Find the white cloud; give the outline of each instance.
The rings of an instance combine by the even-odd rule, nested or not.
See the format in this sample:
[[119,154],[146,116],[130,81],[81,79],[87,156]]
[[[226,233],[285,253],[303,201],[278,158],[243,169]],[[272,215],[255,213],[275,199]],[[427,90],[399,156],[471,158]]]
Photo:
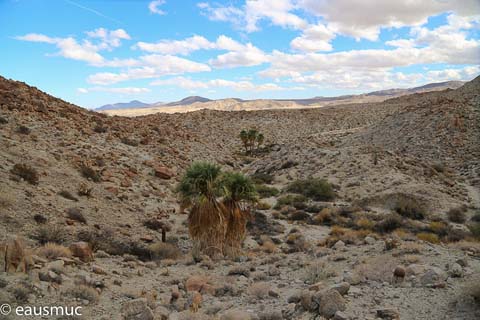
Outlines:
[[428,82],[448,81],[451,80],[460,80],[467,81],[471,80],[480,74],[480,66],[469,66],[464,68],[456,69],[450,69],[440,70],[428,71],[426,74],[426,78]]
[[138,62],[139,67],[129,69],[120,73],[104,72],[91,75],[86,79],[90,83],[100,85],[104,85],[116,83],[129,80],[153,78],[168,75],[174,75],[186,73],[191,73],[207,71],[211,70],[208,65],[178,57],[169,55],[144,55],[146,56],[141,56]]
[[308,12],[321,17],[327,22],[329,27],[339,33],[353,37],[358,39],[363,38],[371,40],[377,40],[381,28],[387,27],[419,26],[427,22],[428,17],[445,12],[454,12],[462,16],[471,16],[480,14],[480,2],[476,0],[398,0],[394,1],[374,0],[301,0],[298,5]]
[[[131,63],[131,59],[125,60],[116,59],[113,61],[107,61],[99,52],[103,50],[109,50],[121,46],[121,39],[130,39],[130,36],[123,29],[119,29],[111,31],[101,28],[95,30],[86,32],[89,39],[84,39],[81,43],[72,37],[63,38],[57,37],[51,37],[41,34],[32,33],[22,36],[15,37],[19,40],[34,42],[41,42],[55,45],[60,50],[53,55],[59,55],[69,59],[84,61],[96,66],[112,66]],[[100,39],[94,44],[90,39]]]
[[166,12],[158,8],[162,5],[166,3],[165,2],[164,0],[154,0],[156,1],[151,1],[148,6],[150,12],[154,14],[163,15],[167,14],[166,13]]
[[267,19],[274,25],[286,28],[299,29],[305,28],[308,25],[307,22],[298,16],[290,12],[296,8],[292,0],[247,0],[244,6],[240,8],[229,5],[228,6],[216,5],[213,6],[204,2],[197,5],[203,14],[207,16],[210,20],[230,22],[235,26],[249,32],[259,31],[258,23],[260,20]]
[[234,81],[222,79],[214,79],[206,81],[198,81],[183,77],[177,77],[173,78],[152,81],[151,85],[158,86],[174,86],[190,90],[203,89],[203,90],[215,88],[229,88],[238,91],[272,91],[293,89],[298,90],[298,88],[283,88],[278,85],[273,83],[255,84],[249,81],[244,80],[238,81]]
[[316,25],[312,25],[305,29],[302,35],[292,40],[291,45],[292,49],[299,51],[309,52],[326,51],[331,51],[333,48],[330,42],[335,38],[335,33],[324,25],[320,24]]
[[77,92],[84,94],[91,92],[106,92],[111,93],[130,94],[136,94],[147,93],[151,91],[151,90],[147,88],[133,87],[91,87],[89,88],[79,88],[78,87]]
[[259,49],[254,46],[250,43],[241,46],[241,50],[231,51],[227,53],[219,55],[215,59],[211,59],[209,62],[211,65],[217,68],[230,68],[244,66],[253,66],[262,64],[269,61],[269,56]]
[[202,36],[195,35],[187,39],[181,40],[162,40],[156,43],[138,42],[134,47],[144,51],[165,54],[172,54],[170,55],[179,54],[186,55],[194,51],[202,49],[212,49],[215,45]]

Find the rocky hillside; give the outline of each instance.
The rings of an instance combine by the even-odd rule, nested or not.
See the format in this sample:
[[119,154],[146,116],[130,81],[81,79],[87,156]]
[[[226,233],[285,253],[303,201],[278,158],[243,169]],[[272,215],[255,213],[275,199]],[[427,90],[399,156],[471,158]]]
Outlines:
[[[479,298],[480,248],[478,241],[480,226],[480,77],[458,89],[410,95],[381,102],[343,105],[312,109],[244,111],[231,112],[208,110],[177,114],[160,113],[132,118],[113,116],[86,110],[53,97],[23,83],[0,78],[0,241],[22,235],[33,258],[33,267],[27,277],[18,273],[0,273],[0,303],[46,305],[61,302],[82,306],[86,318],[105,319],[400,319],[474,319],[480,317],[480,309],[473,296]],[[197,159],[219,163],[226,170],[241,170],[254,178],[261,198],[249,227],[243,255],[236,261],[193,260],[185,215],[180,213],[174,190],[186,168]],[[265,143],[252,155],[245,155],[238,137],[241,130],[255,128],[265,134]],[[326,179],[335,196],[324,199],[316,188],[320,179]],[[168,226],[167,243],[162,243],[160,226]],[[292,186],[301,183],[303,187],[296,191]]]

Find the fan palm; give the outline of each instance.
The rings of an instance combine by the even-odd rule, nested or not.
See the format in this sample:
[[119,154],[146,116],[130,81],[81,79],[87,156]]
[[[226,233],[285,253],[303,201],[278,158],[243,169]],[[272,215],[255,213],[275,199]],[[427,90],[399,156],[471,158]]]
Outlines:
[[194,243],[193,255],[195,256],[202,252],[208,255],[213,256],[217,254],[223,254],[223,244],[225,240],[225,235],[227,227],[227,220],[228,214],[227,210],[223,204],[217,201],[216,196],[219,190],[218,183],[221,171],[219,166],[205,162],[195,162],[187,170],[178,187],[182,203],[191,203],[192,207],[188,217],[189,233]]
[[259,147],[263,144],[264,140],[264,135],[261,133],[259,133],[256,138],[257,142],[257,148],[261,148]]
[[241,247],[246,235],[246,225],[250,216],[250,212],[248,204],[256,201],[257,197],[253,181],[248,177],[240,173],[224,173],[221,182],[223,197],[223,203],[228,211],[227,229],[224,246],[224,253],[232,257],[238,256],[241,250]]
[[253,148],[255,147],[255,143],[258,133],[258,131],[254,129],[250,129],[247,133],[248,141],[248,143],[250,147],[250,152],[253,152]]
[[248,143],[249,139],[248,136],[248,132],[246,130],[242,130],[240,134],[240,138],[243,144],[245,149],[245,153],[248,153]]

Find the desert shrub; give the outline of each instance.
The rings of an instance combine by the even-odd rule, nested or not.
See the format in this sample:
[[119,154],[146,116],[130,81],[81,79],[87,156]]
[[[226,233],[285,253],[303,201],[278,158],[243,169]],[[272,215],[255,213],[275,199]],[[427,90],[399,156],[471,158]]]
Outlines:
[[434,234],[435,233],[421,232],[416,235],[419,240],[421,240],[435,244],[439,243],[440,241],[438,235]]
[[398,258],[394,257],[391,255],[385,254],[368,258],[362,263],[355,265],[353,273],[359,276],[362,281],[365,280],[382,282],[386,282],[391,281],[392,277],[392,270],[394,270],[396,266],[400,264]]
[[274,178],[274,176],[269,174],[263,173],[256,173],[251,176],[252,181],[256,184],[270,184],[273,182]]
[[480,222],[480,211],[477,211],[470,219],[470,221],[475,222]]
[[11,289],[11,292],[15,299],[17,303],[26,303],[29,301],[29,297],[30,295],[33,291],[31,287],[23,284],[19,284],[17,285]]
[[293,182],[287,186],[286,191],[293,193],[301,194],[316,201],[329,201],[335,199],[335,193],[332,185],[328,181],[324,179],[311,178],[304,180],[298,180]]
[[470,224],[469,223],[468,227],[470,231],[471,232],[473,237],[480,240],[480,224],[479,222],[475,222]]
[[255,187],[258,194],[259,194],[260,198],[266,198],[276,196],[278,195],[280,191],[276,188],[274,187],[270,187],[265,185],[259,184],[258,183]]
[[317,262],[310,265],[305,269],[305,273],[303,277],[304,282],[308,284],[314,284],[319,282],[324,281],[335,275],[336,274],[332,271],[327,269],[324,263],[318,262]]
[[151,259],[154,260],[173,259],[177,259],[181,254],[180,250],[176,245],[169,243],[158,242],[158,243],[151,244],[148,248],[151,253]]
[[68,208],[66,211],[67,217],[72,220],[80,222],[85,224],[88,222],[79,208]]
[[37,228],[37,230],[32,234],[32,238],[36,240],[41,244],[52,243],[60,244],[64,242],[66,238],[65,232],[63,228],[57,225],[42,225]]
[[450,229],[449,231],[448,229],[448,233],[444,238],[444,240],[448,242],[458,242],[463,240],[468,237],[469,233],[463,230],[454,229]]
[[305,196],[301,195],[286,195],[277,199],[277,200],[276,204],[274,208],[276,209],[280,209],[284,206],[292,206],[296,208],[297,209],[304,209],[306,206],[305,202],[308,200]]
[[82,176],[95,182],[100,182],[101,180],[101,175],[99,172],[87,165],[81,165],[80,168],[80,172],[82,175]]
[[402,218],[397,214],[390,214],[386,216],[380,221],[375,225],[375,230],[381,233],[388,233],[394,231],[394,230],[399,228],[403,226]]
[[133,146],[135,147],[139,145],[139,142],[133,139],[127,138],[129,137],[125,137],[121,139],[121,142],[126,145]]
[[106,127],[101,124],[97,124],[94,128],[93,131],[97,133],[103,133],[107,132],[107,127]]
[[41,214],[35,214],[33,217],[34,221],[39,224],[45,224],[47,222],[47,218]]
[[428,229],[432,232],[442,237],[447,235],[449,231],[449,227],[446,223],[439,221],[432,221],[429,225]]
[[366,217],[362,217],[358,219],[355,223],[358,228],[368,230],[373,230],[375,226],[375,222],[374,222]]
[[312,218],[312,223],[318,225],[322,225],[320,224],[327,225],[331,225],[333,221],[333,212],[331,208],[323,208],[319,213],[315,214]]
[[79,285],[69,289],[65,292],[67,296],[82,300],[86,300],[90,302],[91,303],[97,302],[99,298],[99,294],[98,293],[94,288],[83,285]]
[[450,209],[447,213],[448,220],[455,223],[463,223],[466,221],[466,217],[465,213],[466,209],[465,207],[458,207]]
[[14,195],[3,188],[0,188],[0,208],[7,208],[12,206],[14,202]]
[[79,187],[77,193],[79,196],[83,196],[90,197],[93,189],[93,187],[89,186],[90,185],[84,182],[79,185]]
[[[112,230],[107,228],[108,229],[98,229],[90,229],[80,230],[77,234],[77,239],[80,241],[87,242],[93,251],[102,250],[108,253],[112,254],[116,254],[118,253],[112,253],[111,243],[120,243],[122,242],[116,239]],[[120,255],[129,251],[119,253]]]
[[11,169],[11,173],[19,177],[33,185],[34,185],[38,184],[39,178],[39,176],[36,169],[26,164],[15,164],[13,168]]
[[446,171],[446,167],[443,163],[439,162],[437,162],[433,164],[432,167],[434,170],[440,173],[442,173]]
[[27,135],[31,133],[31,129],[23,125],[21,125],[17,127],[16,132],[18,133]]
[[71,257],[71,253],[70,249],[64,246],[56,244],[57,243],[46,243],[45,245],[37,249],[36,253],[40,256],[45,258],[49,260],[53,260],[57,259],[61,257]]
[[254,298],[262,300],[263,299],[269,296],[270,286],[268,283],[264,282],[256,282],[258,283],[253,283],[248,289],[248,293]]
[[0,116],[0,124],[7,124],[8,122],[8,120],[4,117]]
[[463,291],[464,291],[466,295],[472,297],[480,306],[480,274],[479,276],[478,274],[473,276],[473,279],[466,284]]
[[269,203],[260,201],[257,204],[257,209],[262,210],[268,210],[272,207],[271,206]]
[[66,190],[63,190],[58,193],[58,194],[63,197],[69,200],[76,201],[78,201],[78,198],[77,198],[70,193],[70,192]]
[[403,197],[398,199],[394,206],[394,211],[404,217],[416,220],[423,220],[426,215],[426,209],[424,205],[420,203],[420,201],[416,199],[407,197]]

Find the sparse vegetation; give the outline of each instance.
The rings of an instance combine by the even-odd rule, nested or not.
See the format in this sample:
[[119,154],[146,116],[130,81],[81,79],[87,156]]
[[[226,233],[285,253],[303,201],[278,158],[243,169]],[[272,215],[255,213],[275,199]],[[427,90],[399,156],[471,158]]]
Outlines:
[[67,296],[82,300],[86,300],[90,302],[90,303],[94,303],[98,301],[99,297],[98,293],[94,288],[83,285],[79,285],[69,289],[65,292]]
[[273,180],[274,180],[274,176],[271,175],[266,173],[256,173],[252,175],[251,178],[254,183],[258,185],[265,184],[272,184]]
[[31,129],[23,125],[21,125],[17,127],[16,132],[20,134],[29,135],[31,133]]
[[133,146],[135,147],[139,145],[139,142],[138,141],[127,137],[123,137],[122,139],[121,137],[121,142],[126,145]]
[[151,253],[151,259],[154,260],[172,259],[174,260],[179,258],[181,254],[181,253],[178,247],[173,244],[169,243],[158,242],[158,243],[151,244],[148,248]]
[[305,271],[304,279],[305,283],[310,284],[314,284],[319,282],[324,281],[335,275],[335,273],[326,269],[325,263],[317,262],[308,266]]
[[258,183],[255,187],[257,192],[261,198],[265,198],[277,196],[280,192],[277,188],[264,185],[258,185]]
[[465,213],[466,209],[465,207],[458,207],[450,209],[447,213],[448,220],[455,223],[462,223],[466,222],[466,217]]
[[33,185],[37,185],[39,181],[39,176],[37,170],[30,166],[31,165],[23,164],[15,164],[13,168],[12,168],[10,172],[15,175],[19,177]]
[[421,232],[416,235],[419,240],[421,240],[435,244],[439,243],[440,241],[439,236],[433,233],[423,232]]
[[470,231],[472,234],[472,236],[478,240],[480,240],[480,224],[479,222],[476,222],[469,224],[468,227]]
[[46,243],[45,245],[37,249],[36,253],[40,256],[45,258],[49,260],[55,260],[61,257],[71,257],[71,254],[70,249],[64,246],[56,244],[57,243]]
[[335,199],[335,193],[332,185],[325,179],[310,178],[303,180],[298,180],[293,182],[287,186],[286,191],[293,193],[301,194],[316,201],[329,201]]
[[5,117],[1,116],[0,117],[0,124],[7,124],[8,122],[8,121]]
[[64,242],[66,238],[65,232],[63,228],[57,225],[52,225],[42,225],[38,227],[36,231],[32,234],[32,238],[36,240],[41,244],[53,243],[60,244]]
[[394,206],[394,211],[404,217],[416,220],[423,220],[426,216],[426,209],[424,205],[419,202],[421,201],[416,199],[409,197],[404,196],[399,198],[396,202]]
[[84,164],[80,166],[80,172],[82,175],[84,177],[95,182],[100,182],[101,180],[101,174],[97,171],[91,167],[85,164]]
[[276,209],[280,209],[284,206],[292,206],[296,208],[297,209],[303,209],[306,207],[306,203],[304,203],[308,200],[305,196],[296,194],[294,195],[285,195],[281,197],[278,198],[276,204],[274,208]]
[[391,214],[386,216],[384,216],[386,217],[375,225],[375,230],[381,233],[389,233],[403,226],[402,217],[397,214]]

